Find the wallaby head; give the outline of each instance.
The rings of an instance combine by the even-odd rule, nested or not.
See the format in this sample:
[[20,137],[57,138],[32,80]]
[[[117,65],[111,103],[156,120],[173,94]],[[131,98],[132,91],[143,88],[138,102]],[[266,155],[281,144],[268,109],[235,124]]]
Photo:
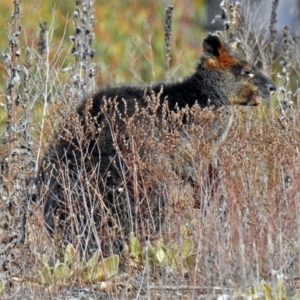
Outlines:
[[203,49],[204,55],[201,59],[195,74],[203,82],[202,87],[205,92],[204,99],[207,98],[213,105],[218,106],[227,105],[229,104],[257,106],[261,103],[261,99],[269,100],[271,95],[275,92],[276,88],[273,82],[253,65],[249,62],[241,58],[237,54],[230,51],[228,46],[217,36],[213,35],[209,35],[203,42]]

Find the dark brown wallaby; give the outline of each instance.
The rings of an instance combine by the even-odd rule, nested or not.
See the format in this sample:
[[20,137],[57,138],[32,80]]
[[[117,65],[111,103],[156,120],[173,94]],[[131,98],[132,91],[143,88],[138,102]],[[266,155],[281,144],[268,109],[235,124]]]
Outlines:
[[[164,82],[149,86],[132,86],[128,85],[120,86],[104,87],[88,98],[78,107],[74,118],[79,120],[80,128],[85,134],[84,139],[78,138],[75,133],[77,129],[72,127],[64,128],[64,132],[59,132],[50,145],[40,165],[39,174],[40,186],[44,187],[41,197],[44,202],[44,211],[45,223],[50,233],[58,230],[67,242],[73,241],[70,237],[73,231],[78,236],[89,237],[89,241],[84,240],[86,244],[94,243],[95,247],[108,248],[110,244],[110,237],[106,234],[107,228],[115,228],[116,235],[112,239],[124,242],[123,236],[136,229],[136,224],[148,235],[158,230],[163,219],[163,209],[166,205],[164,197],[153,196],[150,200],[137,197],[131,182],[126,180],[126,175],[129,171],[120,154],[116,138],[113,134],[116,127],[120,133],[125,132],[123,119],[126,114],[127,119],[135,114],[137,109],[141,110],[149,107],[149,97],[154,94],[159,100],[155,111],[158,118],[163,118],[163,105],[167,105],[170,111],[177,111],[197,104],[203,107],[211,106],[220,107],[228,105],[244,105],[255,106],[259,105],[262,99],[270,100],[270,93],[275,92],[275,85],[271,80],[250,63],[231,52],[226,44],[218,36],[210,35],[203,42],[203,54],[195,71],[192,75],[181,82],[169,83]],[[77,225],[71,230],[69,226],[72,218],[77,220]],[[69,205],[76,207],[75,214],[70,212]],[[90,181],[91,173],[96,180]],[[136,126],[144,120],[139,119]],[[125,135],[118,140],[126,139]],[[70,199],[69,193],[74,193]]]

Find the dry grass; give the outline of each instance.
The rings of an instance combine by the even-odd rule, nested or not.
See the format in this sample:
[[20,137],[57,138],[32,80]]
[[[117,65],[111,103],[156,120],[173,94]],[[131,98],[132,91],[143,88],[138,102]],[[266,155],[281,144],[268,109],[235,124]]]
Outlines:
[[[300,196],[299,113],[299,91],[294,86],[294,74],[299,75],[297,58],[291,57],[290,52],[297,53],[298,44],[292,42],[288,28],[284,28],[283,50],[275,63],[272,55],[265,58],[265,47],[270,47],[271,55],[275,50],[274,15],[270,22],[270,40],[263,34],[254,41],[250,13],[247,7],[243,7],[244,18],[237,18],[238,13],[232,13],[225,33],[233,42],[237,39],[241,40],[247,56],[255,55],[257,62],[270,72],[272,66],[279,60],[283,67],[278,80],[279,92],[275,100],[276,106],[260,109],[231,107],[229,115],[235,118],[226,140],[221,141],[229,111],[202,110],[197,106],[174,113],[165,108],[160,119],[156,117],[157,107],[157,97],[149,97],[149,108],[137,111],[132,115],[116,115],[118,111],[105,110],[112,123],[111,131],[118,151],[115,159],[120,158],[127,168],[119,168],[125,192],[129,182],[136,200],[135,209],[143,203],[144,211],[136,211],[141,217],[131,222],[131,211],[125,213],[129,225],[124,233],[121,223],[103,204],[103,195],[97,183],[98,175],[88,165],[89,156],[86,143],[92,135],[101,134],[94,126],[93,120],[84,130],[74,112],[78,97],[83,94],[83,87],[76,88],[77,82],[72,81],[77,69],[73,68],[69,85],[57,84],[58,76],[45,57],[47,49],[42,58],[36,53],[31,52],[32,57],[39,57],[37,70],[45,70],[34,77],[42,87],[46,78],[55,88],[45,87],[39,91],[28,78],[31,91],[35,96],[31,106],[23,105],[13,118],[8,117],[9,125],[24,124],[24,118],[28,121],[23,131],[10,132],[6,142],[1,148],[1,199],[0,203],[1,225],[1,272],[0,283],[6,283],[1,299],[146,299],[216,299],[218,294],[229,294],[234,299],[245,299],[250,286],[262,292],[261,281],[265,280],[273,289],[274,299],[287,299],[299,292],[300,236],[299,228],[300,220],[299,200]],[[98,283],[88,284],[78,275],[74,280],[42,285],[39,273],[39,258],[43,255],[52,265],[64,255],[64,245],[71,241],[78,249],[78,253],[89,256],[96,249],[101,248],[105,257],[117,252],[121,244],[128,243],[128,232],[134,230],[143,247],[149,247],[148,239],[156,247],[161,242],[166,249],[171,249],[176,259],[176,266],[165,263],[149,266],[145,252],[141,260],[136,261],[126,249],[121,254],[121,268],[119,274],[106,282],[105,288]],[[65,139],[81,141],[82,160],[77,162],[81,177],[74,182],[63,162],[58,176],[63,183],[68,203],[66,207],[67,217],[61,225],[64,230],[51,239],[44,225],[43,208],[43,195],[49,191],[46,185],[41,192],[41,201],[28,203],[24,201],[26,191],[25,179],[36,171],[36,166],[30,165],[31,155],[40,159],[55,130]],[[44,101],[41,125],[36,136],[32,137],[33,114],[27,119],[37,98]],[[164,220],[158,231],[153,230],[157,224],[152,221],[153,205],[162,205]],[[25,207],[27,211],[27,236],[24,244],[19,243],[21,217]],[[180,253],[187,240],[192,241],[193,263],[189,264]],[[288,297],[284,298],[275,293],[278,278],[283,278]],[[27,153],[20,154],[24,140],[29,143],[28,130],[33,140]],[[13,86],[5,99],[17,101],[17,86]],[[48,97],[66,100],[52,106],[50,111]],[[22,87],[23,99],[27,99],[30,92]],[[91,86],[94,79],[85,78],[87,86]],[[94,221],[97,214],[101,214],[101,224]],[[241,13],[238,7],[232,6],[230,11]],[[113,122],[122,117],[122,128],[118,127],[119,122]],[[81,218],[85,219],[86,227],[82,227]],[[143,217],[150,221],[143,224]]]

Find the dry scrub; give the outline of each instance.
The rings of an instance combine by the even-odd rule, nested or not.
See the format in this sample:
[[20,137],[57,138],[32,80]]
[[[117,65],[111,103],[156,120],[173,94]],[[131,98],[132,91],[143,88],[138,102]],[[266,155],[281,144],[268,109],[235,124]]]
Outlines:
[[[61,239],[74,244],[81,256],[88,252],[89,247],[77,233],[81,232],[90,238],[95,247],[90,252],[101,246],[101,240],[110,241],[110,247],[104,250],[109,256],[119,250],[119,242],[116,238],[119,223],[101,204],[102,196],[95,181],[97,177],[89,167],[80,165],[80,179],[73,183],[63,162],[60,174],[66,192],[68,216],[60,225],[68,228],[64,236],[57,235],[51,241],[44,226],[43,211],[43,193],[47,192],[47,186],[41,193],[41,201],[25,203],[26,193],[36,188],[32,181],[26,186],[26,178],[36,175],[37,163],[57,128],[67,139],[70,134],[85,142],[88,136],[96,132],[92,121],[88,132],[84,132],[74,112],[78,100],[85,92],[85,88],[93,88],[96,66],[90,63],[94,54],[87,36],[89,58],[85,57],[86,68],[80,71],[81,65],[81,31],[71,39],[76,57],[74,67],[70,68],[70,80],[65,84],[61,84],[57,69],[62,67],[59,59],[65,51],[62,46],[51,47],[50,30],[41,25],[40,53],[28,47],[22,68],[16,68],[18,61],[19,34],[18,1],[15,1],[15,17],[10,28],[10,47],[4,58],[10,85],[4,98],[7,102],[4,106],[8,121],[1,152],[1,199],[0,203],[1,263],[0,285],[1,299],[84,299],[88,297],[95,299],[216,299],[218,294],[229,294],[235,299],[245,299],[256,294],[259,299],[264,299],[267,288],[260,281],[265,280],[272,288],[274,299],[290,299],[292,295],[299,295],[300,255],[300,212],[298,203],[300,198],[299,109],[299,92],[297,86],[299,71],[299,41],[290,36],[288,26],[283,29],[282,51],[276,54],[277,37],[275,27],[277,1],[273,1],[273,9],[269,29],[258,34],[254,25],[256,13],[243,4],[222,2],[225,13],[224,32],[233,46],[238,45],[269,73],[277,65],[278,94],[270,106],[261,108],[229,108],[218,112],[212,109],[201,109],[197,106],[173,114],[165,108],[163,121],[154,117],[156,97],[149,99],[149,108],[135,113],[135,118],[125,117],[122,130],[116,126],[111,128],[117,146],[127,168],[120,171],[124,179],[124,188],[129,180],[134,188],[135,199],[142,201],[169,204],[163,208],[166,218],[157,234],[149,234],[148,229],[135,222],[134,228],[143,247],[149,248],[148,237],[152,245],[174,255],[175,264],[157,263],[151,266],[145,248],[141,259],[137,259],[125,248],[121,258],[122,267],[118,275],[107,281],[104,287],[99,283],[87,284],[78,273],[72,281],[62,280],[50,284],[41,282],[40,265],[41,255],[52,267],[58,259],[62,260],[65,253],[61,245]],[[188,262],[182,254],[188,240],[192,246],[193,262]],[[40,125],[33,135],[34,109],[42,114]],[[232,115],[234,122],[225,140],[223,135],[226,130],[223,125]],[[92,212],[95,208],[104,217],[101,224],[95,224]],[[84,9],[77,0],[79,16],[74,22],[80,28]],[[288,296],[282,296],[282,289],[277,290],[278,280],[283,280]],[[27,212],[26,237],[21,222],[23,211]],[[79,218],[87,219],[86,228],[80,228]],[[167,79],[172,70],[167,60]],[[100,225],[103,230],[101,238],[96,233]],[[83,151],[82,158],[87,160],[89,154]],[[49,55],[53,48],[55,53],[52,60]],[[114,115],[107,114],[113,122]],[[91,6],[87,15],[92,16]],[[126,135],[120,135],[126,127]],[[128,236],[122,242],[128,243]],[[25,237],[25,244],[19,243]],[[84,81],[79,80],[82,73]]]

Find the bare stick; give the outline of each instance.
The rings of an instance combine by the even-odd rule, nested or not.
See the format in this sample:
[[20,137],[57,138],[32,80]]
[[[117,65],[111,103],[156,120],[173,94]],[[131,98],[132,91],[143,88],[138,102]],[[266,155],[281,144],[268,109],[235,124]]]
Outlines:
[[172,5],[168,5],[165,12],[165,50],[166,54],[165,61],[165,66],[166,70],[165,77],[165,81],[168,82],[169,80],[169,65],[171,57],[170,56],[170,48],[172,29],[172,19],[173,7]]
[[[15,135],[16,113],[17,89],[20,79],[18,68],[18,59],[20,55],[19,44],[20,25],[20,0],[14,0],[14,9],[12,17],[13,30],[13,34],[11,35],[9,43],[10,47],[11,61],[10,59],[11,64],[8,68],[9,72],[9,82],[7,88],[7,103],[6,103],[9,126],[8,131],[9,136],[8,140],[9,146],[9,161],[12,154],[15,149],[16,133]],[[8,173],[8,189],[10,193],[12,192],[13,176],[13,165],[9,162]]]

